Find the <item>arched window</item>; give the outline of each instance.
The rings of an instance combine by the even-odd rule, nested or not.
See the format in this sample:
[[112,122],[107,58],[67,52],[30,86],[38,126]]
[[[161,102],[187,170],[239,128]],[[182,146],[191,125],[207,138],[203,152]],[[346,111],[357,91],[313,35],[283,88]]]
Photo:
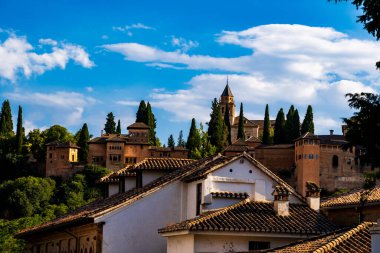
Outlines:
[[334,155],[332,158],[332,166],[334,167],[338,167],[339,163],[339,159],[337,155]]

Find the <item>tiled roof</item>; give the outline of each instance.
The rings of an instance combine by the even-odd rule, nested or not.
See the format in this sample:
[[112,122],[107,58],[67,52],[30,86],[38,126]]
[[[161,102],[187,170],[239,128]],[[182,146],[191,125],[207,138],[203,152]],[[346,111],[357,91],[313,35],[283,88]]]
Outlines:
[[284,246],[266,251],[263,252],[284,253],[295,253],[293,252],[306,253],[310,252],[321,253],[333,252],[336,253],[344,253],[348,252],[353,253],[371,253],[371,237],[369,231],[370,227],[374,226],[374,223],[369,222],[365,222],[351,229],[346,229],[334,232],[327,235],[315,237],[313,238],[297,242]]
[[142,122],[136,122],[132,124],[127,127],[128,131],[130,129],[149,129],[150,127],[146,124]]
[[[261,128],[264,128],[264,120],[250,120],[251,122],[257,125]],[[270,120],[270,125],[273,126],[275,125],[275,120]]]
[[357,205],[360,203],[360,199],[363,197],[367,198],[366,204],[367,203],[376,203],[380,204],[380,186],[378,186],[371,190],[358,190],[346,193],[336,196],[321,200],[321,208],[326,208],[335,207],[342,206],[340,207],[347,206]]
[[195,231],[225,231],[248,232],[273,233],[300,234],[317,235],[330,232],[338,228],[329,221],[326,217],[310,208],[304,204],[289,204],[289,216],[281,216],[277,215],[273,207],[273,203],[269,202],[257,202],[246,199],[236,204],[204,216],[200,216],[194,219],[188,220],[159,229],[160,233],[184,230]]
[[317,139],[318,141],[319,137],[309,132],[306,133],[297,138],[296,140],[305,139]]
[[134,165],[131,169],[132,170],[173,170],[187,165],[195,161],[195,160],[191,159],[173,158],[147,158],[142,161]]
[[78,148],[80,147],[75,144],[76,143],[70,142],[66,142],[52,141],[54,142],[50,142],[44,145],[49,146],[54,146],[58,148]]
[[273,145],[262,144],[255,148],[258,149],[290,149],[294,148],[294,144],[271,144]]
[[189,150],[184,147],[173,147],[175,148],[167,147],[160,147],[152,146],[154,147],[150,147],[149,150],[161,152],[159,151],[187,151]]
[[344,135],[317,135],[317,136],[320,140],[320,144],[331,145],[342,145],[347,143],[347,142]]
[[[244,122],[245,120],[244,126],[247,127],[258,127],[258,124],[255,123],[245,117],[244,118]],[[234,125],[233,123],[232,127],[237,127],[239,123],[239,116],[236,116],[234,120]]]
[[261,143],[262,142],[259,138],[252,136],[245,141],[247,143],[251,142],[252,143]]
[[220,159],[224,159],[224,156],[216,155],[190,163],[190,164],[161,177],[153,181],[140,189],[133,189],[123,193],[116,194],[104,199],[97,200],[79,208],[65,215],[48,222],[32,227],[21,230],[17,234],[18,237],[24,237],[36,233],[49,230],[54,230],[55,228],[82,222],[92,222],[95,218],[124,206],[126,206],[160,189],[164,186],[170,183],[180,179],[186,176],[195,170],[201,169],[205,166],[212,166],[220,163]]
[[102,136],[98,137],[96,137],[90,140],[89,143],[103,143],[112,141],[125,142],[127,141],[128,137],[128,135],[122,134],[103,134]]
[[211,192],[212,197],[215,198],[226,198],[241,199],[245,199],[249,197],[249,195],[248,194],[244,192],[245,193],[228,192]]
[[222,94],[220,95],[223,96],[232,96],[233,97],[232,91],[231,90],[228,84],[228,82]]
[[117,183],[119,182],[119,178],[115,177],[114,176],[114,172],[112,172],[104,176],[97,181],[99,183]]
[[244,153],[238,156],[227,158],[229,157],[224,157],[220,159],[222,163],[218,166],[206,166],[200,169],[193,172],[183,179],[186,182],[190,182],[195,181],[199,179],[205,178],[208,174],[217,169],[222,165],[232,160],[232,159],[235,160],[241,158],[239,157],[244,157],[255,166],[264,173],[274,180],[279,185],[284,187],[292,194],[301,200],[305,201],[305,198],[303,197],[298,193],[292,187],[279,177],[259,162],[251,157],[250,155]]

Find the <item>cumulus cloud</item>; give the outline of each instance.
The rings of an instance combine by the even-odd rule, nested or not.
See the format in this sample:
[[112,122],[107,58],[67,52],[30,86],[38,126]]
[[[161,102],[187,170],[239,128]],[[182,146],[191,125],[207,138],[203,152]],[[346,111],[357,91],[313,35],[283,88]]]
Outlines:
[[119,100],[121,101],[117,101],[116,104],[126,106],[138,106],[140,102],[138,101],[133,101],[123,100]]
[[32,45],[27,41],[26,37],[18,36],[13,33],[9,33],[9,37],[4,42],[0,43],[0,78],[2,78],[14,82],[20,75],[29,78],[32,74],[39,75],[47,71],[57,67],[64,69],[70,60],[83,67],[90,68],[94,66],[94,63],[90,60],[89,55],[82,46],[77,45],[65,42],[60,42],[50,39],[39,39],[39,47],[43,48],[48,45],[50,52],[46,52],[38,53]]
[[137,29],[148,30],[157,30],[154,27],[148,26],[142,23],[134,23],[134,24],[122,26],[115,26],[111,28],[115,31],[125,32],[129,35],[127,36],[131,36],[134,34],[130,31],[133,30]]
[[[216,41],[221,49],[225,45],[233,45],[250,50],[250,53],[233,57],[216,57],[206,54],[202,55],[190,54],[184,50],[166,51],[159,48],[136,43],[127,43],[107,44],[102,46],[109,51],[122,54],[126,60],[144,63],[145,65],[155,67],[197,70],[207,72],[198,74],[188,82],[190,88],[171,91],[158,91],[151,94],[154,106],[170,112],[174,115],[173,120],[188,120],[195,116],[203,121],[208,119],[211,99],[220,96],[226,82],[226,73],[230,78],[230,83],[237,102],[241,101],[247,105],[246,113],[252,108],[260,108],[260,114],[267,102],[277,108],[295,104],[301,111],[305,111],[308,103],[318,107],[320,122],[319,126],[323,131],[335,124],[338,128],[340,118],[350,113],[344,95],[349,92],[376,92],[376,85],[380,80],[379,74],[373,65],[380,56],[380,43],[375,41],[355,39],[332,28],[324,27],[312,27],[303,25],[273,24],[254,27],[241,31],[223,31],[216,36]],[[174,44],[181,45],[180,41],[174,41]],[[251,115],[261,115],[256,111]],[[322,118],[329,114],[334,116]]]

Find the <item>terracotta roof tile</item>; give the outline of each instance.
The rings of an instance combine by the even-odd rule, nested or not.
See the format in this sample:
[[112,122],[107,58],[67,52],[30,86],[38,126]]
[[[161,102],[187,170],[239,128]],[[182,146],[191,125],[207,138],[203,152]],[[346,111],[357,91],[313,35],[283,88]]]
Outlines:
[[380,205],[380,186],[378,186],[371,190],[358,190],[346,193],[336,196],[321,200],[321,208],[325,208],[341,206],[347,206],[358,205],[360,202],[361,197],[366,197],[367,199],[367,203],[379,203]]
[[173,170],[187,165],[195,161],[195,160],[191,159],[173,158],[147,158],[142,161],[134,165],[131,169],[132,170]]
[[248,193],[244,192],[245,193],[228,192],[211,192],[212,197],[215,198],[226,198],[241,199],[245,199],[249,197]]
[[188,220],[160,229],[159,233],[185,230],[194,231],[228,231],[251,232],[269,233],[312,234],[317,235],[333,231],[338,228],[329,221],[326,217],[310,208],[304,204],[289,204],[290,212],[289,216],[281,216],[277,215],[273,207],[273,203],[269,202],[257,202],[246,199],[236,204],[204,216],[200,216],[194,219]]
[[146,124],[142,122],[136,122],[132,124],[127,127],[128,131],[130,129],[149,129],[149,126]]
[[371,253],[371,237],[369,231],[370,227],[374,226],[374,223],[369,222],[365,222],[353,228],[336,231],[326,235],[322,236],[315,237],[310,239],[304,240],[297,242],[281,247],[265,251],[263,252],[284,253],[291,253],[295,252],[304,253],[308,252],[323,253],[331,252],[342,253],[348,252],[355,253]]

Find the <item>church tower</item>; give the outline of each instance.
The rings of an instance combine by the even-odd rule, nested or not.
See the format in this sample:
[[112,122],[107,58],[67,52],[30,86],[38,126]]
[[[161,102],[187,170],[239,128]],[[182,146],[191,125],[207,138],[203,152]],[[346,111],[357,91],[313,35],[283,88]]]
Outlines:
[[316,136],[310,133],[307,133],[295,140],[295,158],[297,181],[297,191],[304,196],[306,196],[306,186],[307,182],[311,182],[320,187],[320,139]]
[[221,95],[219,103],[221,112],[223,117],[225,115],[225,111],[228,105],[229,112],[230,118],[230,124],[233,125],[235,117],[236,107],[234,103],[234,97],[229,86],[228,81],[228,77],[227,79],[227,83],[225,88],[222,94]]

